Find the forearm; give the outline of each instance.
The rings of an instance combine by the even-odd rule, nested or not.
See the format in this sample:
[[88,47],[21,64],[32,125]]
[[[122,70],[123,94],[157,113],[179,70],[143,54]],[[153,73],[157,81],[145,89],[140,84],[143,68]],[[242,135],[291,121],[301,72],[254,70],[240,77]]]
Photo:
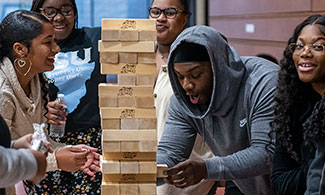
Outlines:
[[268,157],[268,153],[266,151],[264,147],[251,147],[227,156],[223,157],[216,157],[210,158],[205,160],[208,172],[208,179],[225,180],[243,179],[256,176],[265,174],[270,173],[270,169],[267,162]]
[[58,170],[58,167],[56,157],[55,155],[57,151],[66,147],[70,147],[70,145],[65,145],[65,144],[53,141],[49,136],[48,139],[51,145],[52,150],[53,148],[53,153],[49,153],[47,157],[47,161],[48,165],[47,167],[47,171],[51,171]]
[[37,171],[37,162],[31,152],[26,149],[21,149],[17,150],[13,149],[8,149],[1,147],[0,148],[0,166],[1,166],[0,170],[0,174],[2,177],[0,179],[0,188],[2,188],[8,186],[13,185],[19,181],[25,179],[29,179],[35,176]]

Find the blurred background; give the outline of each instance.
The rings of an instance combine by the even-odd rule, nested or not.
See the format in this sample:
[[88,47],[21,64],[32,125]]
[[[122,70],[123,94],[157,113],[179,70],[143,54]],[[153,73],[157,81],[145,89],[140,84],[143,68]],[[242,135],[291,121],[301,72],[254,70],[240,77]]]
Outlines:
[[[237,50],[240,55],[249,55],[268,54],[280,60],[287,41],[293,32],[296,25],[312,14],[325,14],[325,0],[188,0],[192,14],[189,22],[189,26],[197,24],[204,25],[209,25],[219,30],[227,37],[230,44]],[[79,13],[79,27],[86,26],[92,27],[101,26],[101,18],[148,18],[148,9],[151,4],[151,0],[76,0]],[[32,0],[0,0],[0,21],[10,12],[17,9],[30,9]]]

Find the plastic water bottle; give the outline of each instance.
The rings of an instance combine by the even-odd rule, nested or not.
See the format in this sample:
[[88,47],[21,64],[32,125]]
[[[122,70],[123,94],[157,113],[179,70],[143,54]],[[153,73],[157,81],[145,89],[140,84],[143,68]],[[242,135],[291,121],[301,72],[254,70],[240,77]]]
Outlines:
[[[59,126],[51,124],[50,127],[50,136],[55,137],[63,137],[65,131],[66,121],[60,121],[61,125]],[[55,102],[59,102],[60,104],[65,106],[66,108],[66,105],[64,99],[64,94],[58,94],[57,99],[56,98]],[[66,116],[59,115],[57,116],[64,117]]]

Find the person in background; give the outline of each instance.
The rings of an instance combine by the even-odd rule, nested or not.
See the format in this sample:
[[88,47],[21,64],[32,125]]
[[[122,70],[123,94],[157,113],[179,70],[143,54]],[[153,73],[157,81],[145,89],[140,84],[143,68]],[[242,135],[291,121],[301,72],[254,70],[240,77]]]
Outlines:
[[[321,176],[323,171],[324,163],[325,103],[325,17],[321,15],[312,15],[305,20],[296,27],[292,36],[289,40],[286,48],[283,53],[283,58],[280,64],[281,69],[279,73],[278,86],[275,98],[276,103],[271,135],[276,134],[276,149],[273,159],[272,184],[275,194],[283,195],[302,194],[319,194]],[[313,162],[316,148],[319,159]],[[309,173],[307,178],[308,169]]]
[[[45,154],[41,153],[41,152],[30,149],[30,143],[32,138],[32,134],[28,134],[22,137],[17,140],[11,141],[9,129],[1,115],[0,116],[0,175],[3,177],[0,177],[0,188],[7,187],[13,185],[19,181],[26,179],[31,181],[34,183],[39,183],[45,176],[47,163]],[[4,195],[6,190],[0,189],[0,194]]]
[[[154,0],[149,11],[149,18],[157,20],[157,48],[156,53],[157,77],[154,90],[155,98],[155,104],[157,116],[157,125],[158,141],[159,141],[163,132],[167,116],[167,112],[170,98],[173,93],[170,83],[167,71],[167,64],[168,56],[171,44],[176,38],[186,27],[188,19],[190,16],[187,0]],[[157,195],[182,195],[191,194],[195,195],[200,194],[208,194],[212,187],[211,194],[215,194],[216,188],[213,188],[215,181],[213,180],[207,180],[193,186],[183,189],[167,184],[157,187]],[[212,157],[213,155],[209,148],[203,142],[202,137],[198,135],[190,158],[199,159]]]
[[[46,74],[52,82],[50,85],[50,102],[48,103],[49,111],[47,115],[49,124],[58,125],[62,120],[66,120],[65,136],[61,138],[57,138],[56,141],[67,144],[75,145],[78,144],[85,144],[98,149],[101,154],[101,135],[102,135],[98,102],[98,84],[106,82],[106,76],[100,74],[100,68],[98,48],[98,40],[101,39],[101,28],[77,28],[78,18],[78,12],[75,0],[33,0],[32,6],[31,10],[42,13],[52,24],[54,28],[55,42],[60,46],[61,50],[56,56],[54,64],[56,69]],[[37,193],[43,193],[54,194],[58,193],[69,194],[101,194],[100,186],[101,184],[101,173],[95,173],[91,176],[79,171],[68,173],[64,171],[57,171],[48,175],[47,179],[43,181],[37,187]],[[65,95],[65,101],[67,105],[67,112],[57,103],[53,101],[56,97],[58,92]],[[57,114],[67,116],[58,118]],[[46,184],[47,188],[43,188]]]
[[[19,10],[8,14],[0,24],[0,94],[0,112],[7,124],[11,133],[12,139],[17,139],[29,133],[34,133],[33,123],[41,124],[47,122],[45,115],[47,113],[48,91],[47,79],[43,72],[53,70],[54,56],[60,49],[54,40],[54,30],[52,25],[44,16],[39,13],[25,10]],[[49,139],[51,146],[54,150],[54,153],[50,153],[47,158],[48,166],[47,171],[60,169],[68,171],[73,171],[81,169],[87,171],[90,165],[94,165],[95,159],[99,159],[99,154],[96,154],[97,149],[89,147],[85,145],[80,145],[73,147],[69,147]],[[27,181],[26,185],[33,184]],[[96,171],[99,165],[95,165]],[[85,168],[86,162],[89,163]]]
[[[276,80],[279,67],[272,62],[256,57],[241,57],[229,46],[225,37],[213,28],[205,26],[194,26],[186,29],[178,36],[171,46],[168,62],[168,72],[172,88],[174,93],[171,99],[164,131],[158,146],[157,159],[157,164],[167,164],[169,168],[165,173],[166,177],[165,182],[180,188],[185,188],[206,179],[233,181],[243,194],[252,195],[272,194],[270,182],[270,169],[268,159],[268,154],[273,152],[273,145],[267,148],[266,146],[270,141],[268,134],[270,130],[270,123],[273,118],[274,93],[276,88]],[[202,160],[188,159],[198,133],[202,136],[204,141],[216,156]]]

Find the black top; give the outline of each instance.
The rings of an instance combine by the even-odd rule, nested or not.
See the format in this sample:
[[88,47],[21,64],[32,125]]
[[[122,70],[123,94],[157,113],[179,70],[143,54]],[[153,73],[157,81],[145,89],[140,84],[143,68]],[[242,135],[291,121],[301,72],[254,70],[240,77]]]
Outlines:
[[9,148],[11,143],[11,139],[9,129],[6,123],[1,115],[0,116],[0,145],[4,147]]
[[101,35],[101,28],[83,28],[74,30],[72,34],[65,40],[59,44],[61,49],[57,56],[55,63],[55,70],[46,73],[49,79],[53,79],[50,85],[50,100],[53,101],[56,97],[58,93],[63,93],[65,96],[65,102],[67,103],[68,113],[66,127],[66,132],[73,132],[84,129],[93,128],[93,127],[100,128],[100,117],[98,103],[98,87],[99,83],[106,83],[106,76],[100,74],[100,68],[98,48],[98,41]]
[[[8,148],[10,147],[11,141],[9,129],[6,123],[1,115],[0,116],[0,145],[4,147]],[[0,195],[4,195],[5,193],[5,189],[0,189]]]
[[314,108],[314,106],[322,97],[313,90],[309,90],[311,91],[305,93],[309,95],[308,96],[294,105],[296,105],[292,111],[292,115],[293,121],[291,126],[294,132],[297,132],[294,138],[296,141],[295,146],[295,150],[299,156],[300,162],[298,162],[291,157],[286,148],[276,143],[276,148],[273,160],[273,167],[271,179],[272,184],[275,194],[280,195],[303,195],[306,189],[306,179],[308,168],[314,157],[315,151],[314,149],[305,145],[303,139],[303,130],[302,125],[310,116]]

